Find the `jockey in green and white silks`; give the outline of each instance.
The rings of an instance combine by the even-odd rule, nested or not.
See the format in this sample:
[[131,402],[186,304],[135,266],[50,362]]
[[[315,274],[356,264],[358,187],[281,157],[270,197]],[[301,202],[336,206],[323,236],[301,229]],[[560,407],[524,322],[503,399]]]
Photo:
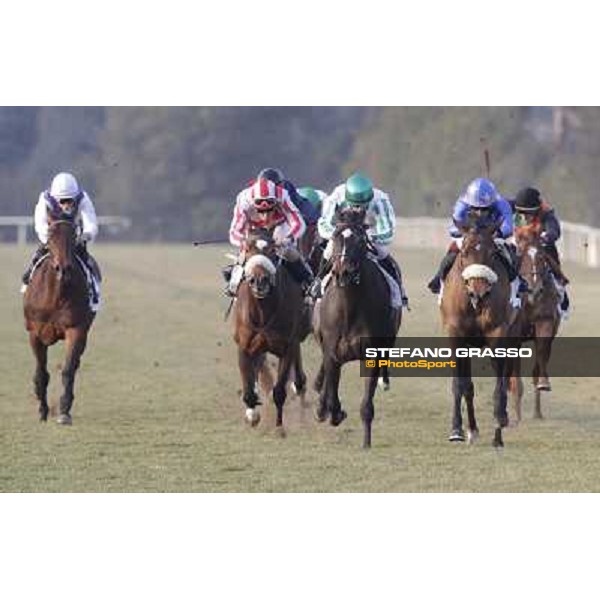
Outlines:
[[[403,304],[407,305],[407,299],[402,287],[400,270],[390,254],[389,247],[393,240],[396,227],[396,220],[394,210],[388,194],[374,187],[369,178],[360,173],[354,173],[345,183],[338,185],[330,195],[323,200],[323,213],[318,222],[318,233],[322,239],[327,240],[327,244],[323,256],[324,263],[321,271],[327,270],[332,250],[332,238],[339,214],[347,210],[358,210],[363,211],[368,236],[376,253],[376,257],[381,267],[399,284]],[[313,286],[313,292],[318,295],[318,290]]]

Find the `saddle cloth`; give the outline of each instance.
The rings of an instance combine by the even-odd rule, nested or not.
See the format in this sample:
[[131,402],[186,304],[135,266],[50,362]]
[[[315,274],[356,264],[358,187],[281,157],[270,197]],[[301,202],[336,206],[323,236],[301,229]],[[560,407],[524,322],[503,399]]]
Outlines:
[[[75,256],[82,269],[88,285],[88,292],[89,304],[91,311],[95,313],[99,310],[101,302],[101,275],[95,259],[91,259],[96,266],[95,270],[89,267],[85,263],[79,256]],[[44,254],[33,266],[31,273],[30,280],[35,272],[44,261],[49,258],[49,254]]]

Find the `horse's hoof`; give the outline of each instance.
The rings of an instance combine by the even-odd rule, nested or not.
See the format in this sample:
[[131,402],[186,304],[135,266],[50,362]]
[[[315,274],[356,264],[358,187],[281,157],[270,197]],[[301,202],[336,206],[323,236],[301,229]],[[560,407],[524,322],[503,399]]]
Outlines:
[[324,408],[316,408],[314,412],[314,416],[316,421],[319,422],[324,422],[327,418],[329,414],[328,410]]
[[465,437],[464,432],[462,429],[454,429],[449,436],[448,439],[449,442],[463,442],[465,441]]
[[294,381],[291,384],[291,389],[294,394],[294,395],[299,396],[305,394],[306,390],[306,386],[304,386],[299,388]]
[[341,409],[336,413],[331,415],[330,420],[330,424],[335,427],[339,426],[346,418],[347,417],[347,413],[342,409]]
[[509,426],[509,418],[507,414],[506,416],[500,417],[498,419],[498,423],[499,427],[504,428]]
[[56,422],[61,425],[72,425],[72,418],[70,415],[66,414],[60,414]]
[[536,387],[537,390],[540,391],[547,391],[547,392],[551,391],[551,386],[550,382],[542,382],[544,383],[539,383]]
[[260,412],[255,408],[247,408],[245,413],[245,417],[246,421],[250,426],[255,427],[259,424],[260,420]]
[[542,420],[544,418],[541,412],[537,412],[533,414],[533,418],[535,419]]
[[474,429],[472,430],[468,430],[467,435],[467,440],[468,444],[475,444],[477,441],[479,437],[479,431],[478,429]]
[[495,431],[495,433],[493,441],[493,447],[498,448],[502,448],[504,447],[504,443],[502,438],[501,429],[497,428]]
[[286,431],[282,425],[278,426],[276,426],[275,430],[275,434],[278,438],[282,439],[286,438],[287,434]]
[[378,387],[383,391],[389,391],[390,387],[390,385],[389,381],[385,381],[381,376],[378,380]]

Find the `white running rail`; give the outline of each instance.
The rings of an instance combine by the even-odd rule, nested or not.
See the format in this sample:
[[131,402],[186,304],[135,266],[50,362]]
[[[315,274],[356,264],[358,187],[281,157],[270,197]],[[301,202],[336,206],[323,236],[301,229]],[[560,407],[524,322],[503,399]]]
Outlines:
[[[395,245],[399,248],[426,248],[444,250],[449,246],[449,237],[448,230],[450,223],[450,219],[445,219],[426,217],[404,218],[398,217],[397,222],[397,229]],[[600,268],[600,230],[586,225],[567,222],[561,222],[562,234],[557,246],[562,259],[595,268]]]
[[[0,227],[17,227],[17,243],[23,246],[27,241],[27,234],[28,228],[33,228],[33,217],[27,216],[0,216]],[[113,216],[100,216],[98,219],[100,226],[105,227],[109,233],[117,233],[131,227],[131,219],[127,217]]]

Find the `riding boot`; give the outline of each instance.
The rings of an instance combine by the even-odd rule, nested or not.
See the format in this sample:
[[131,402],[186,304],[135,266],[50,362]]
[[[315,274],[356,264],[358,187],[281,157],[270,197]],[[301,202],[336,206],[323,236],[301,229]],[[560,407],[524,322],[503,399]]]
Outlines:
[[303,292],[305,292],[314,279],[312,271],[306,262],[301,257],[293,261],[284,260],[284,264],[288,271],[296,282],[302,286]]
[[86,265],[86,266],[90,267],[89,262],[89,256],[87,248],[87,244],[85,242],[81,242],[77,244],[76,243],[75,249],[78,256],[83,260]]
[[455,261],[459,251],[449,250],[442,260],[438,270],[433,279],[429,282],[427,287],[435,294],[439,294],[441,289],[441,283],[446,277]]
[[28,265],[25,272],[22,277],[22,282],[26,287],[29,283],[32,271],[34,266],[48,251],[47,244],[39,244]]
[[223,268],[222,268],[221,272],[226,283],[227,284],[229,284],[234,266],[235,265],[228,265]]
[[92,305],[97,306],[100,299],[96,280],[101,282],[101,277],[99,268],[96,262],[90,255],[87,249],[87,245],[85,242],[81,242],[75,245],[75,254],[81,259],[90,275],[89,289],[91,297]]
[[320,263],[317,275],[314,278],[312,283],[308,289],[307,294],[315,301],[322,297],[322,283],[329,270],[330,266],[330,261],[322,257]]
[[563,286],[567,285],[569,281],[562,271],[560,260],[556,246],[552,243],[548,243],[543,245],[544,250],[549,257],[548,263],[551,271],[557,281]]
[[235,298],[236,296],[239,285],[243,277],[244,271],[243,266],[238,263],[226,266],[221,271],[226,283],[225,287],[223,291],[224,295],[230,298]]

